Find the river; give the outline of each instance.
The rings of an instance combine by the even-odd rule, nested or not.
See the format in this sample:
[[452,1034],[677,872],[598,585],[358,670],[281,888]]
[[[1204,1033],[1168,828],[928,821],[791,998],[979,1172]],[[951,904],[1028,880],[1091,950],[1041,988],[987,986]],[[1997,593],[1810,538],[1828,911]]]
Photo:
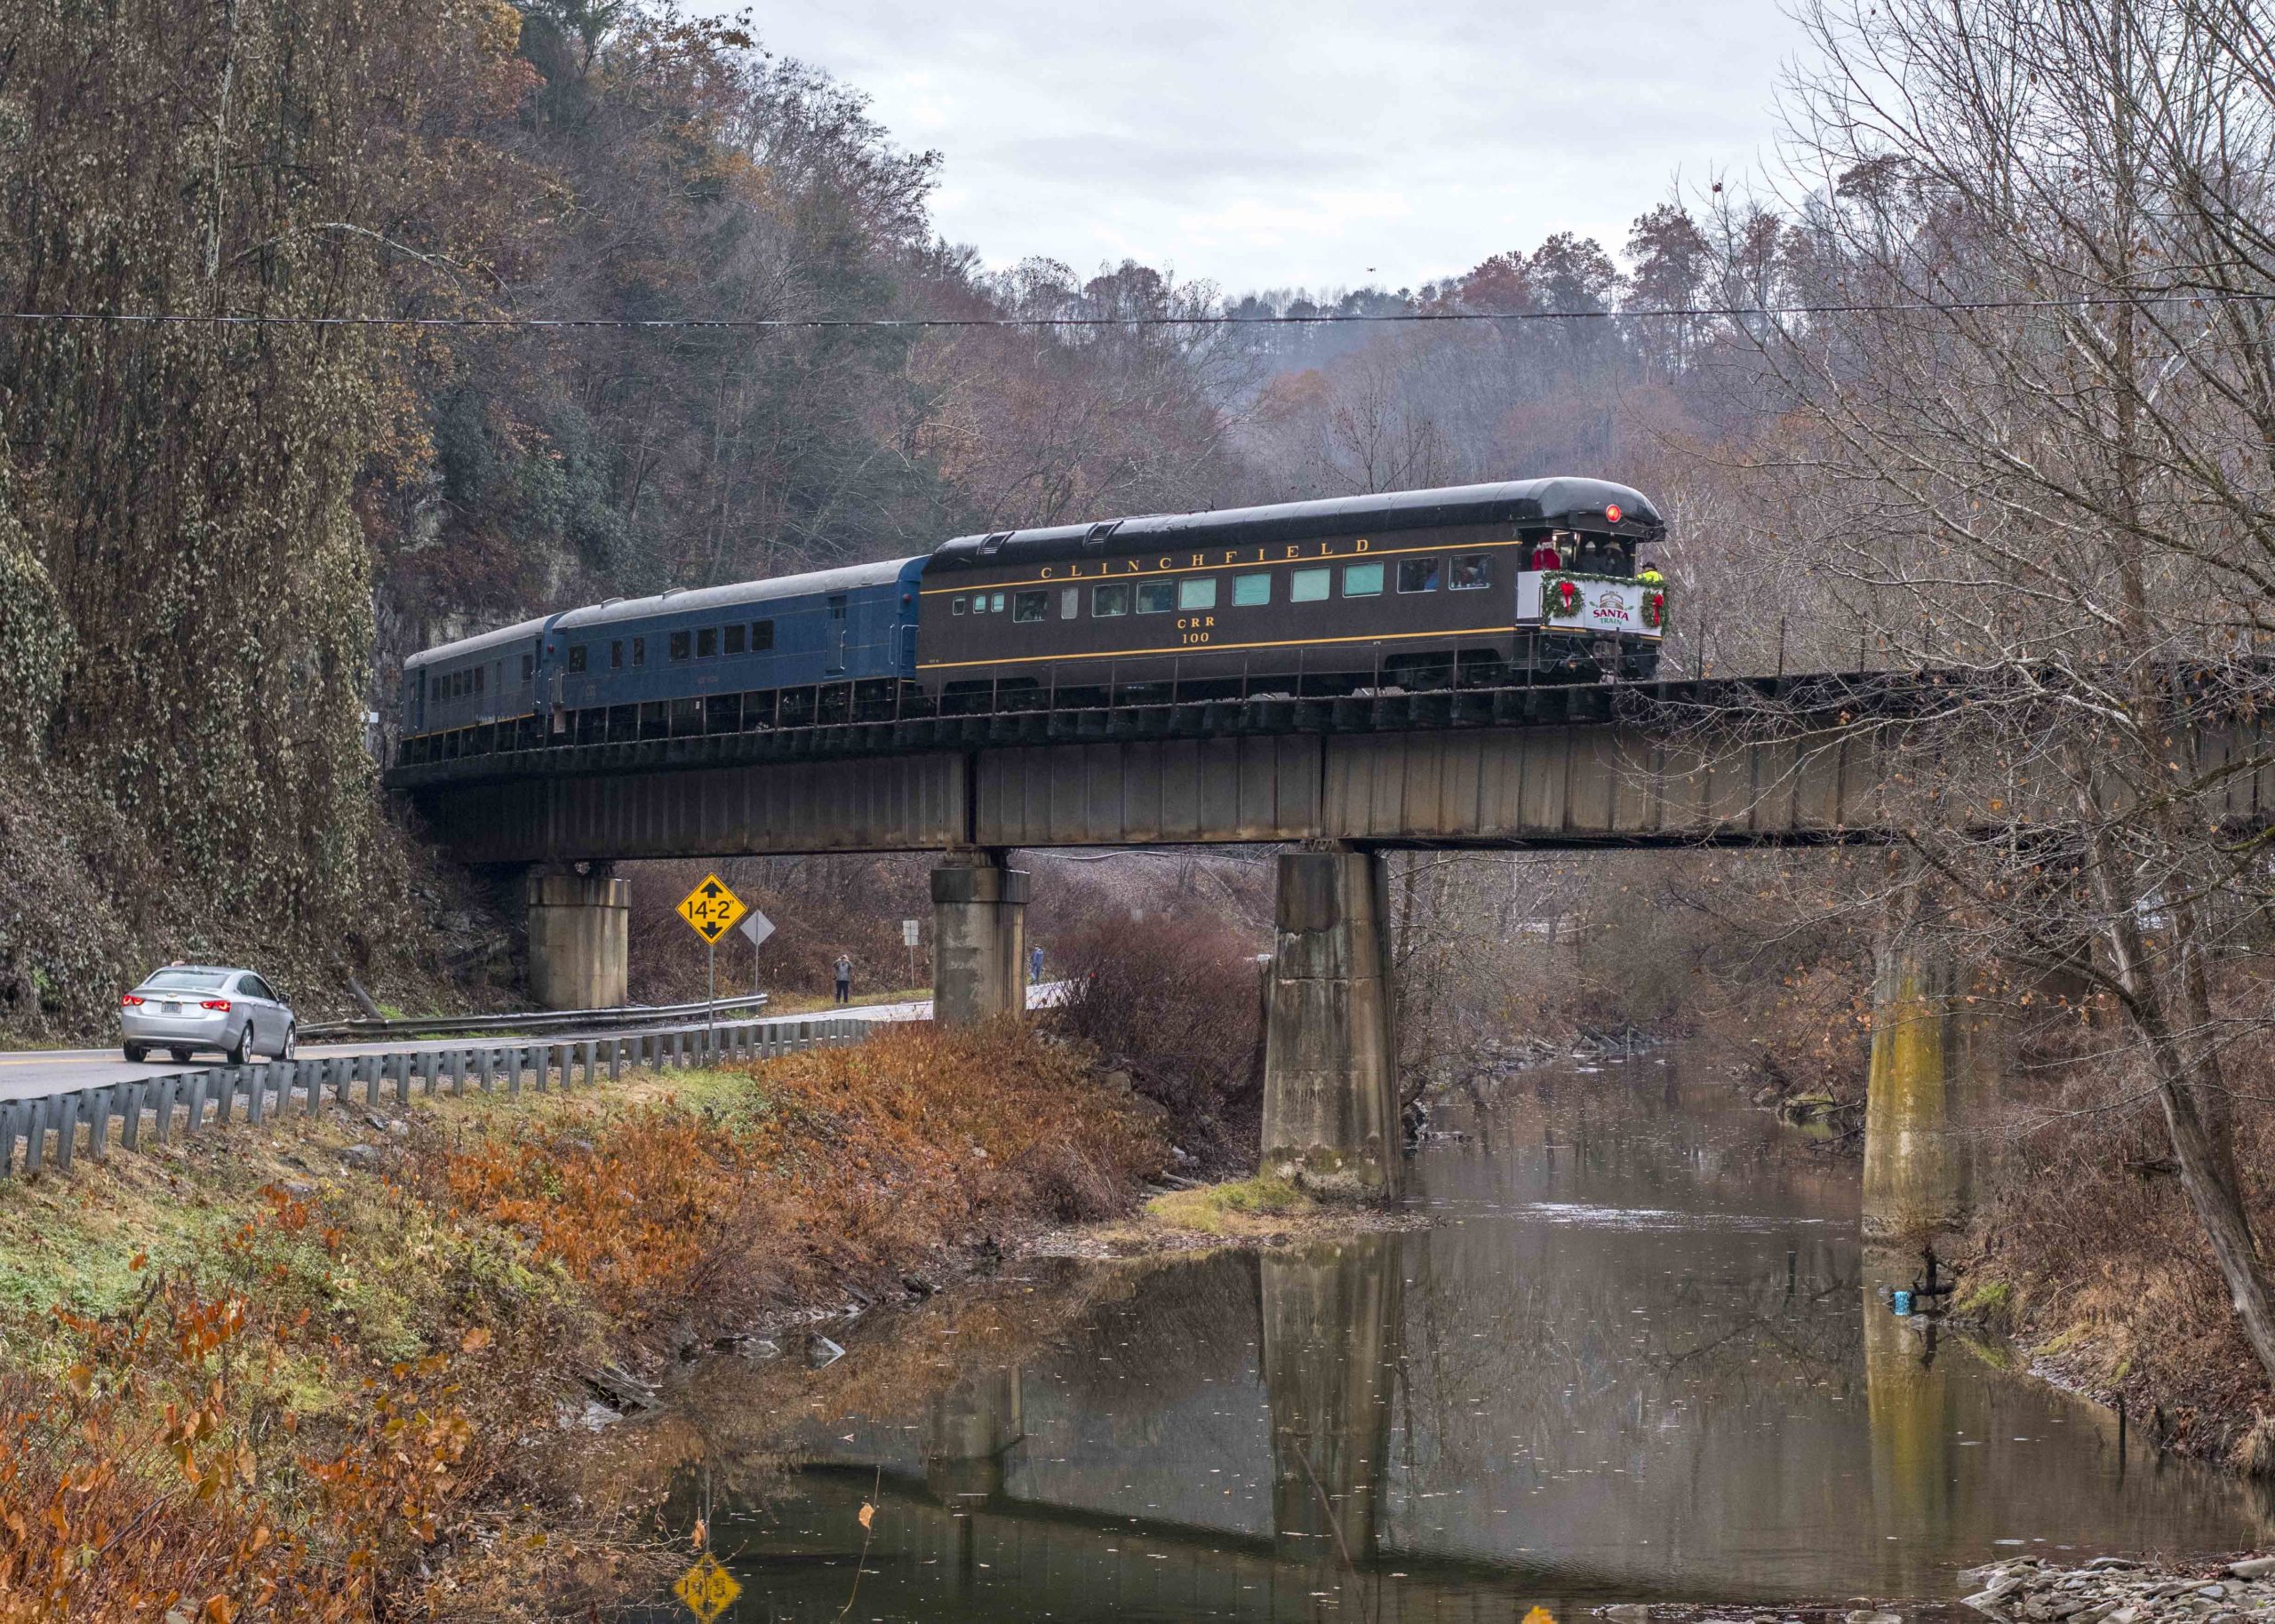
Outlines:
[[1521,1619],[1535,1604],[1561,1619],[1619,1601],[1792,1605],[1950,1601],[1960,1569],[2001,1556],[2209,1552],[2268,1542],[2275,1509],[2246,1482],[2120,1440],[2114,1417],[2023,1375],[1928,1318],[1898,1319],[1874,1286],[1892,1265],[1860,1246],[1857,1172],[1778,1125],[1705,1057],[1677,1050],[1607,1065],[1545,1067],[1442,1109],[1413,1169],[1409,1201],[1432,1225],[1285,1253],[1221,1253],[1138,1263],[1024,1265],[954,1305],[826,1328],[850,1350],[825,1369],[714,1360],[684,1398],[702,1448],[677,1474],[669,1514],[681,1532],[705,1517],[713,1550],[743,1588],[728,1620]]

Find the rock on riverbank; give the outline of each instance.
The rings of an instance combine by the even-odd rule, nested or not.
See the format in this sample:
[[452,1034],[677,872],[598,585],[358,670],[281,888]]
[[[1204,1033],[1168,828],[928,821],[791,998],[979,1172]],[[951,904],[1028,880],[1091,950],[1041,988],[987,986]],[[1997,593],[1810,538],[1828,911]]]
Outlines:
[[1981,1566],[1960,1576],[1979,1588],[1963,1598],[1964,1604],[2000,1624],[2162,1624],[2169,1620],[2204,1620],[2206,1624],[2242,1624],[2243,1620],[2275,1620],[2275,1556],[2258,1556],[2231,1564],[2217,1577],[2198,1577],[2155,1569],[2122,1558],[2101,1557],[2073,1569],[2049,1564],[2038,1558],[2023,1558]]

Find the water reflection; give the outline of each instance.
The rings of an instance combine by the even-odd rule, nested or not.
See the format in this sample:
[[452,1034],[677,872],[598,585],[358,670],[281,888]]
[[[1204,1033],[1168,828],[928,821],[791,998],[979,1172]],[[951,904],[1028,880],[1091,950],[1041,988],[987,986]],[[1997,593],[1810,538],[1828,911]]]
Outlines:
[[[1859,1245],[1855,1171],[1796,1148],[1719,1078],[1648,1065],[1585,1075],[1546,1073],[1458,1113],[1466,1139],[1431,1148],[1414,1182],[1438,1227],[1287,1254],[1241,1255],[1008,1283],[997,1305],[970,1309],[970,1330],[907,1359],[913,1330],[856,1342],[843,1370],[800,1375],[797,1403],[718,1386],[696,1406],[723,1480],[760,1455],[793,1463],[774,1492],[752,1491],[714,1517],[716,1542],[747,1588],[734,1619],[835,1617],[861,1567],[858,1619],[1473,1618],[1605,1601],[1950,1597],[1956,1569],[2004,1552],[2226,1548],[2266,1538],[2267,1510],[2242,1484],[2182,1463],[2121,1460],[2100,1413],[2000,1371],[1957,1339],[1887,1314]],[[856,1509],[873,1494],[882,1508],[865,1564]]]
[[1402,1287],[1389,1236],[1379,1235],[1294,1254],[1267,1255],[1259,1261],[1265,1381],[1273,1426],[1274,1532],[1280,1540],[1322,1542],[1292,1554],[1354,1564],[1377,1555],[1383,1492],[1387,1472]]

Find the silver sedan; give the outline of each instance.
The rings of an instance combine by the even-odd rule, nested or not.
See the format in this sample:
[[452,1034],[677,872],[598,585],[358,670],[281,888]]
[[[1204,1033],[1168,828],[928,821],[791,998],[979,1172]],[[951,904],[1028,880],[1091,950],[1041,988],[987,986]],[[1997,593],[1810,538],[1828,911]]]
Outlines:
[[282,1060],[293,1057],[297,1024],[291,1006],[256,973],[238,968],[176,965],[155,972],[121,999],[123,1051],[127,1061],[140,1063],[154,1049],[165,1049],[175,1062],[187,1062],[196,1050],[219,1050],[235,1065],[248,1064],[259,1052]]

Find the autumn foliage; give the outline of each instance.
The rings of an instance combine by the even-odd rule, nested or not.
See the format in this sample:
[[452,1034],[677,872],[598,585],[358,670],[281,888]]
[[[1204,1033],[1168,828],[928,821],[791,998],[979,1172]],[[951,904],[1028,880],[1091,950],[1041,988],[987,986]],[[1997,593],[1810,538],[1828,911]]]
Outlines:
[[558,1262],[629,1331],[695,1311],[722,1323],[766,1302],[806,1298],[832,1280],[856,1279],[899,1269],[970,1234],[1030,1219],[1074,1220],[1102,1215],[1122,1205],[1132,1176],[1157,1166],[1163,1147],[1097,1088],[1079,1052],[1049,1043],[1023,1024],[978,1030],[892,1029],[857,1047],[813,1050],[737,1072],[738,1087],[724,1099],[667,1100],[611,1113],[601,1106],[446,1152],[436,1173],[451,1204],[521,1231],[541,1261]]
[[[436,1517],[462,1495],[475,1427],[448,1355],[434,1355],[362,1373],[351,1349],[286,1294],[265,1289],[294,1272],[285,1259],[318,1217],[304,1201],[271,1186],[267,1211],[223,1239],[206,1274],[156,1275],[129,1312],[104,1319],[56,1308],[53,1338],[73,1361],[58,1374],[0,1374],[0,1620],[154,1618],[175,1609],[218,1624],[245,1615],[327,1620],[367,1617],[387,1562],[403,1549],[436,1539]],[[356,1397],[346,1412],[305,1429],[290,1391],[323,1369]],[[317,1222],[315,1246],[337,1256],[341,1236]],[[467,1331],[459,1350],[479,1351],[489,1333]]]
[[[421,1114],[380,1173],[244,1189],[236,1217],[164,1269],[133,1259],[140,1286],[108,1310],[52,1309],[0,1373],[0,1624],[45,1619],[370,1619],[424,1611],[458,1618],[530,1610],[571,1584],[576,1547],[547,1533],[546,1451],[560,1405],[582,1405],[579,1374],[610,1355],[635,1364],[691,1325],[743,1328],[762,1314],[934,1267],[944,1252],[1032,1224],[1115,1211],[1165,1149],[1125,1104],[1091,1081],[1086,1051],[1010,1024],[976,1031],[890,1031],[859,1047],[817,1050],[732,1071],[634,1082],[635,1095],[475,1103]],[[217,1141],[200,1190],[225,1200],[232,1154],[309,1158],[316,1144],[289,1139],[267,1151]],[[508,1571],[527,1573],[527,1595],[501,1608],[472,1595]],[[578,1540],[606,1542],[587,1509],[563,1506]]]

